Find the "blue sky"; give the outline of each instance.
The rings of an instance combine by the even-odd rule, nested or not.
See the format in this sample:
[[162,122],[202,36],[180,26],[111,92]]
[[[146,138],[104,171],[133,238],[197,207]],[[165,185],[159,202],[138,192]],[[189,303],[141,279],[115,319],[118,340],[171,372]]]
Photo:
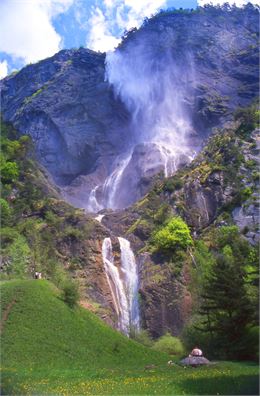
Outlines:
[[[117,46],[123,33],[131,28],[140,26],[144,18],[153,15],[161,9],[166,9],[170,7],[181,8],[194,8],[198,5],[203,5],[210,2],[214,4],[227,2],[225,0],[0,0],[0,13],[1,17],[0,32],[0,79],[13,71],[19,69],[29,63],[33,63],[53,55],[61,49],[66,48],[73,48],[81,46],[87,47],[97,51],[109,51]],[[230,0],[231,3],[243,4],[247,0]]]

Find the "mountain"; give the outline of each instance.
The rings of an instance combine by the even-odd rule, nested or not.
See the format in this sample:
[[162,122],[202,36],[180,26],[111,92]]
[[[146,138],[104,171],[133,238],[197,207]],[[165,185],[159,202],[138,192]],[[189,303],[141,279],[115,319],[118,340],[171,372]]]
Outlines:
[[52,175],[56,184],[62,187],[64,197],[74,205],[96,212],[103,208],[124,208],[143,196],[150,188],[153,176],[163,171],[167,177],[179,167],[191,161],[199,150],[206,136],[211,133],[213,127],[221,125],[231,118],[232,112],[239,106],[246,106],[258,93],[258,9],[249,5],[242,10],[238,8],[201,8],[195,11],[171,12],[162,12],[149,20],[138,30],[130,31],[116,51],[106,55],[81,48],[77,50],[65,50],[48,59],[28,66],[19,72],[4,79],[1,83],[3,118],[14,125],[21,134],[29,134],[34,142],[38,159]]
[[[83,49],[62,51],[51,58],[29,66],[1,81],[2,103],[2,158],[1,162],[3,191],[1,203],[3,221],[2,268],[4,279],[33,276],[39,270],[59,288],[71,278],[78,279],[82,305],[92,310],[108,323],[128,335],[144,329],[155,339],[167,332],[183,336],[191,330],[190,343],[197,343],[197,325],[204,288],[218,263],[229,268],[222,272],[240,274],[244,284],[240,287],[244,294],[246,318],[239,327],[246,332],[257,324],[257,243],[259,239],[257,193],[259,186],[259,111],[257,106],[258,82],[258,8],[248,5],[243,9],[227,6],[215,8],[210,6],[193,11],[176,11],[162,12],[145,22],[139,30],[130,31],[115,52],[106,55]],[[255,351],[240,345],[240,358],[255,357]],[[228,277],[224,277],[229,282],[228,287],[236,297],[236,284]],[[207,339],[200,336],[199,341],[205,350],[211,352]],[[240,308],[240,302],[235,299],[235,306]]]

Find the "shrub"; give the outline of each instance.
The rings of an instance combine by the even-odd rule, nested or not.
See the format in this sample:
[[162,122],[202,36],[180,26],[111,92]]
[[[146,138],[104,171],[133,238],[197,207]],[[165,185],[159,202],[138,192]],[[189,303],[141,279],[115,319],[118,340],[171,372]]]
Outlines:
[[203,328],[203,320],[200,318],[194,317],[191,323],[186,324],[182,331],[181,338],[187,351],[191,351],[196,345],[203,351],[203,355],[209,358],[215,357],[213,352],[217,352],[213,345],[213,341],[209,333],[200,330]]
[[237,134],[240,136],[245,138],[249,136],[252,131],[257,127],[257,123],[259,118],[259,113],[255,107],[251,105],[251,107],[237,109],[234,116],[235,120],[239,120],[240,121],[240,125],[237,130]]
[[79,290],[78,285],[75,281],[71,280],[67,280],[63,286],[62,289],[62,296],[63,300],[69,307],[73,308],[76,306],[79,299]]
[[8,203],[5,199],[1,198],[0,199],[0,205],[1,221],[1,225],[8,224],[9,219],[10,221],[12,211]]
[[83,231],[75,227],[69,225],[63,230],[62,235],[63,238],[67,238],[73,240],[80,240],[84,238],[84,234]]
[[170,193],[180,189],[183,185],[183,181],[175,176],[174,178],[170,178],[165,181],[163,189],[167,192],[171,192]]
[[249,187],[245,187],[240,193],[241,202],[242,202],[246,200],[251,196],[253,192],[251,188]]
[[158,351],[167,353],[167,354],[180,356],[184,354],[185,352],[184,347],[180,339],[176,337],[171,336],[169,333],[167,333],[156,341],[152,348]]
[[133,339],[139,343],[143,345],[151,348],[154,343],[149,334],[147,330],[140,330],[139,332],[135,332],[133,336]]
[[19,170],[18,165],[14,162],[10,161],[6,161],[1,167],[1,177],[3,181],[3,183],[10,183],[16,181],[19,175]]
[[5,251],[5,256],[9,257],[10,263],[8,270],[8,273],[13,275],[18,278],[23,278],[28,275],[28,271],[31,261],[31,251],[28,245],[26,239],[22,235],[18,235],[16,239],[8,247]]
[[153,243],[157,251],[158,250],[162,250],[168,252],[172,252],[178,248],[185,249],[192,244],[192,240],[189,229],[186,223],[179,217],[172,217],[168,222],[165,227],[156,232],[153,237]]

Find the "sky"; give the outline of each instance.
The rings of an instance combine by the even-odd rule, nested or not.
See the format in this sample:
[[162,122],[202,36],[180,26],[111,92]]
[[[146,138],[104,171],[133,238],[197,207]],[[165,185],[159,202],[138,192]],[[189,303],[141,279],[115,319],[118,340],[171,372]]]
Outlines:
[[[1,17],[0,30],[0,78],[4,78],[8,74],[23,67],[27,64],[36,62],[53,55],[63,48],[77,48],[81,46],[97,51],[105,52],[113,50],[119,43],[124,32],[132,28],[140,26],[145,18],[157,13],[160,9],[175,8],[194,8],[198,5],[202,6],[210,2],[214,5],[226,3],[228,0],[0,0],[0,13]],[[236,3],[239,7],[249,0],[229,0],[231,4]],[[259,0],[251,0],[252,3],[258,3]]]

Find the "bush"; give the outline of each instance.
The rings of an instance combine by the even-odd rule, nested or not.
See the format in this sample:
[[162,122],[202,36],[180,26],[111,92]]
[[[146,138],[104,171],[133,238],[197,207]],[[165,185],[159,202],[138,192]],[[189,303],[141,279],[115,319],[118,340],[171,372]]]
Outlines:
[[10,161],[6,161],[1,167],[1,176],[3,183],[11,183],[17,180],[19,175],[19,170],[18,165],[14,162]]
[[[216,357],[214,354],[215,350],[213,341],[209,333],[200,330],[204,326],[201,318],[194,317],[191,323],[186,324],[182,331],[181,338],[187,351],[191,352],[194,347],[197,346],[203,351],[203,355],[209,358]],[[217,356],[218,358],[221,356]]]
[[153,237],[153,243],[157,251],[158,250],[162,250],[168,252],[172,252],[178,248],[185,249],[192,244],[192,240],[189,229],[186,223],[179,217],[172,217],[168,222],[165,227],[156,232]]
[[140,330],[139,332],[135,332],[133,336],[133,339],[139,343],[143,345],[151,348],[154,343],[149,334],[147,330]]
[[8,224],[9,221],[11,217],[12,211],[8,203],[5,199],[1,198],[0,199],[0,206],[1,220],[1,224],[3,225]]
[[251,360],[259,361],[259,326],[252,326],[254,327],[249,327],[246,329],[246,333],[242,341],[241,350],[241,354],[242,358],[249,360],[253,359]]
[[257,125],[259,118],[259,113],[255,107],[251,105],[251,107],[237,109],[234,116],[235,120],[239,120],[240,121],[240,125],[237,130],[237,134],[240,136],[245,138],[249,136],[252,131],[257,127]]
[[62,291],[62,296],[63,300],[69,307],[73,308],[76,306],[80,296],[79,295],[79,290],[78,285],[75,281],[71,280],[67,280],[63,286]]
[[28,276],[28,272],[31,261],[31,251],[28,245],[26,239],[22,235],[18,235],[16,239],[5,249],[4,254],[8,257],[10,262],[7,272],[12,275],[20,279],[22,279]]
[[167,353],[167,354],[180,356],[184,354],[185,352],[184,347],[180,339],[176,337],[171,336],[169,333],[167,333],[156,341],[152,348],[158,351]]
[[166,180],[164,184],[163,189],[165,192],[169,192],[171,193],[182,188],[183,184],[183,180],[180,179],[175,176],[174,178],[170,178]]

